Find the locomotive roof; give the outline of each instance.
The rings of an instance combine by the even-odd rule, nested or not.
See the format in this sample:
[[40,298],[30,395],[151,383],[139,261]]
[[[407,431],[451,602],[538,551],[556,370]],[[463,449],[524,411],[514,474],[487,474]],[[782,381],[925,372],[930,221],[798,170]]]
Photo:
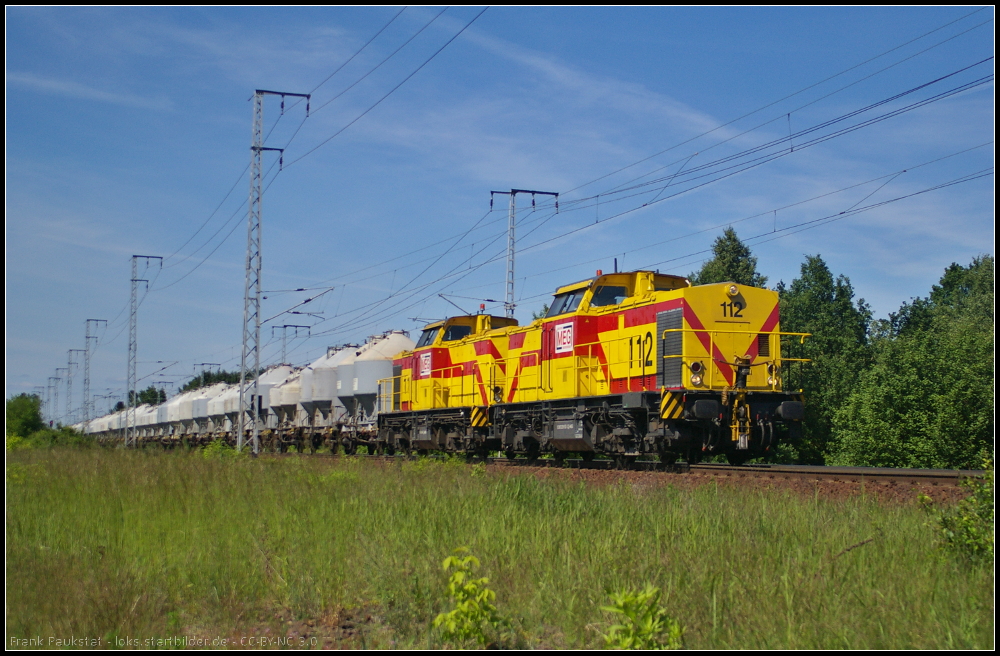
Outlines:
[[[443,326],[449,321],[455,319],[470,319],[474,320],[480,316],[490,316],[491,319],[499,320],[501,322],[509,321],[509,318],[496,315],[488,315],[473,314],[469,315],[459,315],[448,317],[442,320],[436,321],[425,325],[421,330],[424,331]],[[516,320],[514,320],[514,324],[516,325]]]
[[666,278],[683,282],[685,287],[690,285],[690,281],[686,277],[669,274],[664,274],[657,271],[641,270],[634,270],[634,271],[603,273],[601,275],[582,280],[581,281],[558,287],[554,294],[562,294],[588,287],[600,278],[607,276],[623,276],[621,275],[633,276],[640,273],[652,274],[656,278]]

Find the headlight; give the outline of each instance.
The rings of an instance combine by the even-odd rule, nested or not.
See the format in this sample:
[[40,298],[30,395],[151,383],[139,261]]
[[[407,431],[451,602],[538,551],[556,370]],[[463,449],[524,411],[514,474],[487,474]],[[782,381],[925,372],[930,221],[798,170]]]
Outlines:
[[735,284],[730,284],[727,288],[727,292],[729,296],[733,297],[737,296],[739,292],[739,287]]
[[701,362],[695,361],[689,365],[690,370],[695,374],[699,374],[703,370],[703,366]]
[[768,377],[767,382],[768,386],[774,386],[776,383],[776,379],[773,377]]
[[696,386],[700,386],[702,383],[702,376],[699,374],[696,374],[692,375],[690,380],[691,380],[692,385]]

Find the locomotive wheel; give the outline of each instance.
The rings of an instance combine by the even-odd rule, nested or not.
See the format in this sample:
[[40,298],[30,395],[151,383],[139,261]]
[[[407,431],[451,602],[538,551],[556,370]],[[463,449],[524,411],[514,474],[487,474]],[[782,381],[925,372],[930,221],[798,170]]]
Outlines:
[[529,460],[537,460],[540,454],[540,446],[537,442],[533,442],[527,446],[526,455]]
[[514,449],[512,448],[507,448],[504,452],[504,454],[508,460],[514,460],[516,457],[516,453]]

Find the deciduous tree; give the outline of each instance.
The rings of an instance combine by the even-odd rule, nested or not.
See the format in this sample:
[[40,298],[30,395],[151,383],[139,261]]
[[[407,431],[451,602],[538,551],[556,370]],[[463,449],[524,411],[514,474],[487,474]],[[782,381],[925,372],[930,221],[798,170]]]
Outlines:
[[692,284],[699,285],[723,282],[732,282],[757,287],[764,287],[768,279],[757,272],[757,258],[752,255],[750,250],[738,237],[734,229],[730,227],[726,229],[722,235],[717,238],[712,247],[713,258],[705,262],[700,270],[689,275]]
[[994,257],[981,255],[967,267],[952,264],[927,298],[913,300],[884,322],[874,345],[874,365],[860,377],[851,396],[837,412],[833,426],[838,449],[831,460],[839,464],[904,467],[976,468],[984,453],[994,449]]
[[844,404],[853,390],[859,375],[869,364],[868,334],[871,323],[871,312],[863,300],[854,301],[854,292],[849,279],[841,274],[835,278],[820,255],[807,256],[800,269],[800,276],[787,288],[779,282],[782,332],[811,333],[803,342],[798,338],[784,340],[783,355],[788,358],[809,359],[811,363],[790,366],[784,375],[786,388],[803,388],[806,399],[806,412],[801,438],[778,451],[781,460],[822,465],[831,443],[834,412]]

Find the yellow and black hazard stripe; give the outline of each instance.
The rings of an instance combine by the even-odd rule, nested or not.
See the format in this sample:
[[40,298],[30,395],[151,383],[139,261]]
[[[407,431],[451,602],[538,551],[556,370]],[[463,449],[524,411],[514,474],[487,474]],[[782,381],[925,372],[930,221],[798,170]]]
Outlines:
[[683,394],[664,390],[662,394],[660,409],[660,416],[664,419],[681,419],[684,408]]
[[472,406],[470,413],[470,424],[474,427],[480,427],[488,425],[488,421],[487,406]]

